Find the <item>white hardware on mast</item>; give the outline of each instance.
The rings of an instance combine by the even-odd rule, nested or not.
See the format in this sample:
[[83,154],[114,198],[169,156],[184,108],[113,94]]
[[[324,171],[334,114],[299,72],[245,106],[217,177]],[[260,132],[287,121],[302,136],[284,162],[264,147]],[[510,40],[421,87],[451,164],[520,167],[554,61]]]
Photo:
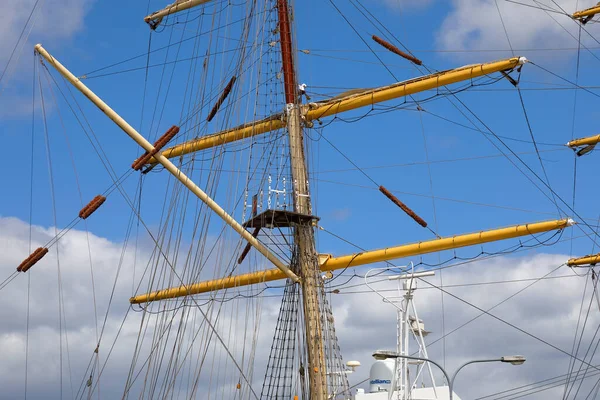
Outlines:
[[[389,276],[388,281],[397,280],[399,298],[388,298],[369,285],[368,276],[374,271],[388,270],[389,268],[370,269],[365,276],[365,282],[367,286],[382,298],[384,302],[389,303],[397,309],[397,354],[408,356],[412,355],[410,349],[410,336],[414,338],[418,346],[417,356],[423,358],[429,358],[424,338],[430,332],[426,332],[422,319],[420,321],[414,299],[414,292],[417,288],[417,279],[436,275],[433,271],[415,272],[413,263],[408,267],[401,267],[405,270],[410,269],[411,273]],[[434,394],[437,398],[435,380],[431,366],[429,362],[417,363],[417,372],[413,379],[409,375],[409,365],[416,363],[406,358],[398,357],[396,359],[394,377],[390,391],[391,398],[406,400],[410,399],[412,390],[417,388],[417,383],[422,377],[425,366],[430,378]],[[395,391],[399,392],[394,396]]]

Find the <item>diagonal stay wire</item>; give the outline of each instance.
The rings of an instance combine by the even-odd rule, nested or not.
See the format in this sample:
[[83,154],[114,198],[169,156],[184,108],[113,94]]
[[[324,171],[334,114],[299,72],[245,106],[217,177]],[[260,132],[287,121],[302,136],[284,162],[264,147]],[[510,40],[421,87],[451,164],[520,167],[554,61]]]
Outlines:
[[[563,354],[575,359],[575,360],[587,365],[596,370],[600,372],[600,367],[591,364],[575,356],[555,345],[533,334],[528,332],[512,323],[487,311],[464,299],[449,292],[443,288],[437,287],[437,289],[443,291],[450,296],[478,310],[494,319],[507,325],[531,338],[544,344],[550,347]],[[435,287],[437,286],[425,280],[420,279],[425,283],[431,286]]]
[[[589,308],[582,328],[582,332],[579,341],[577,339],[583,313],[583,309],[585,301],[585,297],[587,290],[587,285],[584,286],[583,294],[581,299],[580,308],[578,314],[578,319],[574,336],[573,337],[572,349],[571,352],[576,354],[579,350],[579,347],[581,343],[581,339],[583,335],[583,331],[587,322],[587,315],[589,315]],[[570,359],[569,364],[567,371],[564,389],[563,396],[563,400],[566,399],[568,386],[572,375],[575,364],[574,365],[574,360]]]
[[[552,193],[583,223],[586,227],[590,229],[594,236],[600,237],[600,234],[589,225],[589,223],[584,220],[581,215],[577,212],[557,193],[510,147],[500,138],[496,135],[494,131],[461,100],[457,96],[453,94],[453,97],[495,137],[519,162]],[[532,178],[520,169],[515,161],[509,158],[500,148],[495,142],[485,135],[484,136],[497,149],[506,156],[507,160],[512,164],[545,196],[551,201],[552,201],[551,197],[539,187]],[[596,243],[595,239],[588,234],[583,228],[579,228],[594,243]],[[453,102],[452,104],[462,113],[462,112]]]
[[21,40],[22,39],[26,29],[30,22],[33,15],[34,14],[40,0],[36,0],[35,4],[33,6],[31,11],[15,44],[12,50],[6,65],[2,71],[0,75],[0,83],[1,83],[10,65]]
[[[130,206],[144,227],[151,238],[157,246],[161,254],[167,262],[176,278],[184,285],[186,285],[173,266],[159,244],[147,225],[145,223],[129,197],[123,190],[123,189],[119,183],[115,182],[116,187]],[[204,311],[200,309],[200,307],[196,302],[196,305],[211,328],[214,332],[219,341],[224,347],[229,356],[231,357],[233,362],[239,370],[242,376],[251,388],[251,385],[241,368],[226,345],[224,341],[216,330],[216,327],[209,321],[207,316]],[[258,397],[252,388],[252,392],[257,399]],[[54,81],[57,87],[59,88],[56,81]],[[60,92],[65,97],[62,91]],[[194,302],[196,301],[192,298]]]
[[550,12],[562,15],[564,15],[564,13],[550,8],[545,8],[538,5],[538,6],[533,5],[520,2],[513,0],[503,0],[506,2],[531,8],[538,9],[543,11]]
[[[580,325],[587,285],[584,288],[578,319],[575,332],[573,339],[572,352],[575,351],[575,347],[576,345],[578,332]],[[578,47],[576,63],[576,67],[575,84],[579,83],[581,49],[581,26],[578,33]],[[572,198],[572,207],[575,208],[576,200],[577,174],[577,165],[578,157],[574,157],[574,170],[573,175]],[[576,117],[577,98],[578,90],[576,90],[574,96],[571,139],[571,141],[574,137]],[[571,378],[574,366],[574,361],[570,359],[568,370],[568,376],[566,380],[563,395],[563,399],[566,399],[568,386],[568,383]],[[571,256],[573,251],[573,243],[571,240],[570,250]],[[575,233],[572,231],[571,236]],[[595,242],[593,247],[595,247]]]
[[[597,296],[597,290],[598,280],[594,278],[594,273],[592,269],[592,282],[593,282],[591,295],[583,326],[581,329],[581,333],[575,354],[578,354],[581,343],[584,333],[590,314],[591,309],[595,296]],[[583,367],[584,364],[580,365],[578,370],[575,374],[575,377],[571,386],[562,399],[568,398]],[[600,325],[598,325],[593,338],[592,338],[584,356],[584,360],[586,358],[593,344],[594,339],[597,335],[600,329]],[[573,373],[574,365],[574,361],[571,367],[569,378],[570,379]],[[575,399],[579,391],[579,387],[574,397]],[[590,363],[593,357],[593,355],[590,359]],[[586,374],[588,370],[586,367]],[[566,385],[568,387],[568,380]]]
[[[522,108],[527,125],[533,145],[539,161],[546,180],[549,186],[550,182],[548,175],[541,157],[539,153],[539,149],[534,136],[532,127],[529,118],[525,105],[521,91],[521,90],[517,83],[516,85],[514,85],[517,90]],[[495,0],[495,4],[507,41],[513,57],[515,56],[515,52],[512,45],[503,17],[498,4],[498,0]],[[556,200],[554,193],[552,196],[559,216],[561,212]]]
[[583,86],[581,86],[577,83],[573,82],[570,80],[559,75],[540,65],[528,59],[528,63],[537,67],[547,73],[555,77],[568,83],[574,87],[578,89],[580,89],[596,97],[600,98],[600,94],[594,92]]
[[[377,182],[354,162],[338,148],[328,139],[326,137],[322,132],[318,132],[320,133],[320,137],[323,139],[330,145],[341,155],[368,179],[378,188],[381,187]],[[427,228],[434,236],[439,237],[440,237],[431,227],[427,226]]]
[[486,314],[490,311],[498,307],[521,293],[542,280],[546,278],[564,266],[564,263],[556,268],[539,278],[529,284],[503,300],[472,318],[449,332],[443,336],[427,344],[427,346],[433,345],[443,339],[447,336],[455,332]]
[[[541,157],[539,149],[534,136],[533,131],[526,108],[520,88],[517,86],[516,88],[518,93],[523,112],[534,148],[542,169],[545,178],[547,183],[548,187],[550,187],[550,181],[544,164]],[[557,203],[556,197],[553,190],[552,192],[552,196],[555,205],[557,209],[558,215],[561,215],[561,210]]]
[[[562,203],[564,203],[571,212],[580,219],[582,219],[580,215],[553,190],[530,166],[521,158],[503,141],[493,132],[491,128],[487,125],[463,102],[459,99],[455,93],[449,93],[464,107],[494,136],[534,175],[537,179],[541,181],[543,185],[547,187],[554,199],[549,196],[526,174],[518,167],[514,161],[507,157],[508,160],[526,177],[552,202],[556,205],[558,203],[554,200],[558,197]],[[332,0],[329,0],[330,2],[338,12],[351,27],[364,43],[370,48],[370,47],[358,32]],[[584,224],[592,231],[594,235],[600,237],[600,235],[586,222],[582,220]],[[499,151],[498,146],[491,139],[486,137]],[[460,111],[460,109],[447,97],[446,97],[451,103],[455,107]],[[588,236],[594,243],[596,242],[592,237]],[[379,58],[371,48],[371,50],[379,60]],[[587,91],[599,97],[600,95]],[[382,65],[386,66],[382,61]],[[393,74],[390,70],[391,75],[394,76]],[[580,229],[585,233],[581,227]]]

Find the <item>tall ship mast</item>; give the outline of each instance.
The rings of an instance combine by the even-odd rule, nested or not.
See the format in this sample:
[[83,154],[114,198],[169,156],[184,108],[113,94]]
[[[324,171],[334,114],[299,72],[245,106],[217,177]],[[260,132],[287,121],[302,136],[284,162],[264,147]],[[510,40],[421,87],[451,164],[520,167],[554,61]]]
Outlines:
[[[343,88],[328,96],[313,91],[299,58],[312,52],[299,48],[296,5],[280,0],[236,4],[209,0],[178,0],[142,17],[150,33],[145,65],[137,70],[145,74],[139,122],[124,100],[94,82],[95,78],[136,71],[128,68],[109,73],[137,56],[77,76],[64,58],[42,43],[35,45],[33,127],[44,132],[53,222],[55,229],[33,234],[37,186],[33,177],[36,144],[32,138],[28,248],[0,286],[0,290],[17,290],[27,302],[27,339],[25,347],[25,398],[31,373],[29,335],[32,275],[49,265],[58,266],[59,398],[104,398],[108,368],[115,359],[124,388],[107,387],[111,398],[116,392],[124,398],[329,399],[460,399],[453,389],[454,380],[428,350],[430,333],[417,312],[415,293],[424,287],[441,291],[442,322],[446,321],[444,301],[457,299],[514,328],[515,324],[480,307],[447,290],[440,279],[448,260],[430,264],[422,259],[433,254],[453,254],[451,267],[559,243],[551,240],[575,229],[596,245],[598,224],[585,215],[551,183],[523,98],[521,76],[529,67],[539,66],[512,49],[512,57],[439,70],[430,67],[382,24],[364,5],[353,4],[362,16],[377,26],[379,35],[359,33],[333,1],[332,5],[392,76],[375,77],[376,86]],[[378,178],[333,144],[322,131],[333,121],[357,120],[398,110],[416,112],[425,139],[423,116],[431,115],[456,125],[466,125],[427,111],[430,101],[441,99],[459,113],[526,177],[552,207],[551,218],[511,221],[493,228],[475,217],[475,232],[440,234],[433,191],[433,211],[428,217],[411,206],[389,176]],[[406,244],[396,239],[366,249],[327,229],[327,218],[319,214],[315,147],[326,142],[364,178],[378,197],[352,224],[366,241],[374,221],[388,229],[400,215],[403,229],[420,229]],[[356,280],[370,297],[384,305],[395,325],[393,349],[377,346],[388,343],[368,336],[361,340],[373,342],[373,362],[365,389],[353,380],[366,361],[344,360],[334,296],[357,286]],[[108,181],[85,179],[83,192],[75,166],[80,160],[79,149],[71,155],[81,205],[67,222],[55,209],[61,201],[62,184],[53,175],[51,131],[80,129],[109,177]],[[535,148],[535,169],[458,96],[459,92],[500,85],[518,94],[530,136],[522,141]],[[87,223],[119,224],[101,218],[110,208],[118,214],[129,213],[121,253],[103,273],[97,271],[97,243],[89,237]],[[72,317],[64,295],[71,290],[91,301],[87,313],[93,316],[93,341],[78,341],[87,363],[72,371],[67,327]],[[60,259],[69,238],[78,236],[88,249],[91,290],[65,285]],[[549,344],[570,358],[563,399],[572,395],[575,383],[598,369],[592,356]],[[573,253],[563,261],[563,268],[585,268],[596,296],[596,264],[600,257],[593,251],[585,257]],[[561,142],[575,160],[594,151],[600,135]],[[381,59],[382,53],[421,73],[399,80]],[[581,32],[600,11],[596,5],[568,15]],[[353,250],[338,252],[324,248],[318,232],[328,232]],[[475,362],[502,362],[521,366],[526,357],[511,352]],[[181,39],[154,45],[151,40],[181,30]],[[123,322],[114,333],[108,326],[116,308]],[[151,65],[150,56],[157,51],[167,51],[162,63]],[[116,135],[107,142],[100,130],[127,134],[129,142]],[[148,79],[154,66],[163,68],[158,84]],[[183,60],[191,62],[187,77],[175,72]],[[465,248],[482,249],[472,258],[456,255]],[[372,124],[363,136],[373,138],[380,125]],[[260,341],[271,341],[265,355],[258,351]],[[333,196],[341,204],[348,200],[341,191]],[[136,338],[120,349],[119,338]],[[594,91],[568,80],[577,90]],[[182,48],[192,51],[189,58],[181,57]],[[443,322],[441,336],[445,349],[446,328]],[[576,336],[585,337],[578,321]],[[520,332],[548,343],[519,327]],[[93,187],[97,194],[84,200]],[[269,333],[258,333],[266,323]],[[128,354],[126,363],[118,353]],[[429,168],[430,189],[434,182]]]

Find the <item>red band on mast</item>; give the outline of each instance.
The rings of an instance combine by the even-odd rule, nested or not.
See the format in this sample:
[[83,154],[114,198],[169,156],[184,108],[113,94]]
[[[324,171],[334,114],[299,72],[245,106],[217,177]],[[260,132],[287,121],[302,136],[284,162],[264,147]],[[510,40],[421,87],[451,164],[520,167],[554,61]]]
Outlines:
[[277,0],[278,13],[279,19],[280,42],[281,46],[283,65],[284,84],[286,104],[295,104],[297,98],[296,93],[295,74],[293,61],[292,44],[287,1],[285,0]]

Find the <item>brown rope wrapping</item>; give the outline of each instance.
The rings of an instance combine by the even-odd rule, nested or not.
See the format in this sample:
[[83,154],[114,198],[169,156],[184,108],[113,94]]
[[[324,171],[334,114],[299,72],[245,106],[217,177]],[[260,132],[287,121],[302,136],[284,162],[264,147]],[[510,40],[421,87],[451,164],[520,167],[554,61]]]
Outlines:
[[206,120],[209,122],[213,119],[219,109],[226,99],[227,97],[230,93],[236,80],[236,76],[232,76],[232,77],[225,88],[223,92],[211,110]]
[[[238,264],[241,264],[249,252],[251,248],[251,244],[249,243],[248,242],[238,259]],[[261,227],[257,227],[252,234],[255,238],[257,237],[260,231]]]
[[21,272],[25,272],[29,269],[48,253],[48,248],[39,247],[32,253],[17,267],[17,271]]
[[101,195],[97,195],[84,207],[80,210],[79,215],[80,218],[85,219],[87,218],[94,212],[106,201],[106,197],[105,197]]
[[154,143],[154,149],[150,152],[146,152],[141,156],[132,164],[132,168],[136,171],[141,169],[149,160],[152,157],[160,151],[179,131],[179,127],[174,125]]
[[422,65],[422,61],[413,56],[409,54],[404,52],[395,46],[389,43],[375,35],[373,35],[372,38],[373,40],[388,50],[412,62],[417,65]]
[[425,221],[395,196],[384,187],[380,185],[379,189],[381,193],[382,193],[395,204],[399,207],[416,222],[423,227],[427,227],[427,222]]

